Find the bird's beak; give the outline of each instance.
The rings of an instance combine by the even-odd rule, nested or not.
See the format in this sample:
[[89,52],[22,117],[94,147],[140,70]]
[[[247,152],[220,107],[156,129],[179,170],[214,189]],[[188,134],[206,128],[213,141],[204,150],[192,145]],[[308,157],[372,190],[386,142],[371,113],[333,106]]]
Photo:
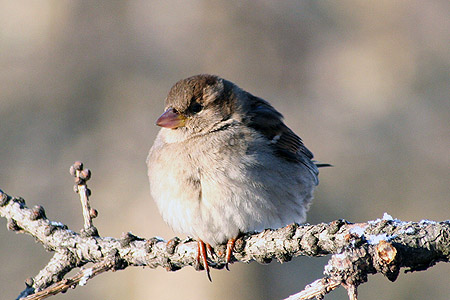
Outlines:
[[166,128],[174,129],[185,126],[185,123],[186,117],[178,112],[174,109],[172,108],[168,108],[156,121],[156,125]]

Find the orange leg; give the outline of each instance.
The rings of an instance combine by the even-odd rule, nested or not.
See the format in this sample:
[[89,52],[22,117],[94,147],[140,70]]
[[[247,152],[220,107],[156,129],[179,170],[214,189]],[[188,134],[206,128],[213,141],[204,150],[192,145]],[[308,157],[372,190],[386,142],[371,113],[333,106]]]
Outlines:
[[200,260],[202,260],[202,263],[207,274],[208,279],[212,282],[212,278],[211,278],[209,266],[207,260],[207,246],[209,250],[212,247],[208,244],[205,244],[202,240],[198,239],[198,246],[197,261],[200,265]]
[[236,239],[237,238],[231,238],[233,239],[228,240],[227,244],[226,255],[226,268],[229,272],[229,269],[228,264],[229,264],[231,260],[232,252],[234,251],[234,247]]
[[207,243],[205,243],[208,251],[209,251],[212,256],[214,255],[214,251],[211,245]]

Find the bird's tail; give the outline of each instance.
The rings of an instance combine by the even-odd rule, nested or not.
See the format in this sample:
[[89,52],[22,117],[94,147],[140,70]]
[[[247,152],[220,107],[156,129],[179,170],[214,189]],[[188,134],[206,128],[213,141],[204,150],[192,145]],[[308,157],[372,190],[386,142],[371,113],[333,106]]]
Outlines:
[[315,164],[317,168],[326,167],[333,167],[333,165],[326,163],[320,163],[314,162],[314,164]]

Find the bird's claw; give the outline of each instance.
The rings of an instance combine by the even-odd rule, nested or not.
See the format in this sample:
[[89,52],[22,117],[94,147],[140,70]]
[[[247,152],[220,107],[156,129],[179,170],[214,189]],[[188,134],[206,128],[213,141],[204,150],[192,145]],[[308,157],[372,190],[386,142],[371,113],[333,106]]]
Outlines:
[[[212,279],[210,273],[210,269],[207,260],[207,248],[210,249],[210,253],[212,248],[209,244],[205,244],[202,240],[198,240],[198,245],[197,262],[200,266],[202,263],[205,270],[208,278],[211,283],[212,281]],[[201,264],[200,262],[201,260]]]
[[236,238],[231,238],[233,239],[229,239],[227,243],[226,254],[226,264],[225,266],[228,271],[229,271],[229,266],[228,266],[231,261],[231,257],[234,250],[234,246],[235,244]]

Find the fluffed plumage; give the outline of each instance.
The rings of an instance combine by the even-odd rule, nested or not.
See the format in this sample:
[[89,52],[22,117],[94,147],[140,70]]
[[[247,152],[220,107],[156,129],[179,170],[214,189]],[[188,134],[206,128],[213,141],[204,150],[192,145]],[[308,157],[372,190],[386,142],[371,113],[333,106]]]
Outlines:
[[242,232],[259,231],[268,228],[278,228],[294,222],[301,223],[305,221],[307,211],[313,196],[313,191],[318,182],[318,169],[312,160],[313,156],[296,134],[284,124],[282,115],[266,101],[243,90],[231,82],[213,75],[198,75],[178,81],[171,89],[166,99],[165,113],[157,120],[157,125],[162,127],[147,158],[148,170],[152,195],[164,220],[176,231],[187,234],[214,246],[235,238]]

